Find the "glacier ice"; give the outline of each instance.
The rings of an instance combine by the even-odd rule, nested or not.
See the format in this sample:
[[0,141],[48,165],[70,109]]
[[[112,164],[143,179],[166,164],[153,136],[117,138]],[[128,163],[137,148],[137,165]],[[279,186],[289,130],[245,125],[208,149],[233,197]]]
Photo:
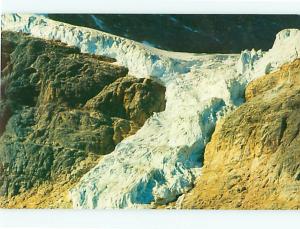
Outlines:
[[82,52],[105,55],[116,58],[118,64],[128,67],[130,74],[139,77],[151,78],[166,86],[166,107],[165,111],[153,114],[136,134],[125,139],[117,145],[114,151],[102,159],[99,164],[86,174],[75,188],[69,191],[75,208],[140,208],[151,207],[156,204],[163,204],[173,201],[193,187],[195,177],[201,174],[201,159],[204,149],[212,134],[217,120],[243,102],[245,86],[252,80],[277,69],[283,64],[300,57],[300,31],[295,29],[286,29],[277,34],[273,47],[267,52],[251,50],[246,50],[239,54],[198,54],[169,52],[151,47],[123,38],[95,30],[54,21],[38,15],[16,14],[4,14],[2,18],[1,26],[3,30],[20,31],[42,38],[59,40],[70,45],[78,46]]

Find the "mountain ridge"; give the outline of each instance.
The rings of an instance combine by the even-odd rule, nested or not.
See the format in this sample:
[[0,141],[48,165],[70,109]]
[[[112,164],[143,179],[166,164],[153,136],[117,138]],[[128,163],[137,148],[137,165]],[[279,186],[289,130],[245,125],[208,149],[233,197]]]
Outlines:
[[96,14],[92,15],[84,14],[69,14],[65,15],[55,14],[48,14],[48,17],[55,20],[66,22],[72,24],[96,29],[110,33],[140,42],[146,45],[170,51],[188,52],[197,53],[239,53],[243,50],[248,49],[261,49],[265,51],[271,48],[275,35],[282,30],[286,28],[300,28],[300,15],[206,15],[202,15],[157,14],[153,15],[149,14]]
[[76,46],[83,52],[115,58],[117,64],[127,67],[130,73],[137,77],[144,77],[160,83],[166,87],[166,103],[165,110],[151,115],[134,135],[124,139],[116,145],[113,152],[103,157],[96,166],[87,172],[70,192],[74,208],[152,208],[174,201],[182,194],[192,189],[196,178],[201,175],[201,168],[203,164],[203,155],[206,145],[210,140],[216,124],[224,115],[228,115],[244,102],[244,94],[246,86],[255,79],[275,71],[282,65],[299,58],[300,48],[300,31],[295,29],[286,29],[277,34],[273,47],[266,52],[245,50],[240,54],[202,54],[170,52],[149,47],[139,43],[99,31],[58,22],[36,15],[3,15],[2,26],[5,30],[20,31],[48,40],[59,40],[70,46]]

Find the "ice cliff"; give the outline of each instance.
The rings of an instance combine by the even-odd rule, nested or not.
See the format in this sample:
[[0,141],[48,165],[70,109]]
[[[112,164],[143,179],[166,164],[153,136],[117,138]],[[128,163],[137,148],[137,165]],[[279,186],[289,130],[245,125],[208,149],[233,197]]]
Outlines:
[[163,204],[176,200],[178,196],[192,188],[196,177],[201,173],[202,159],[204,148],[214,130],[216,121],[223,115],[243,103],[245,86],[252,80],[260,76],[275,70],[283,64],[300,57],[300,31],[293,29],[284,30],[279,33],[272,48],[268,52],[244,50],[240,55],[217,54],[213,55],[169,52],[157,49],[123,38],[99,31],[70,25],[50,20],[42,16],[30,15],[7,14],[2,16],[2,30],[20,31],[39,38],[58,40],[68,44],[80,47],[83,52],[105,55],[117,59],[118,64],[128,67],[130,74],[139,77],[146,77],[154,79],[166,86],[166,97],[167,101],[165,111],[153,115],[135,135],[127,138],[117,145],[114,151],[102,159],[98,165],[86,174],[75,188],[70,191],[71,197],[75,208],[129,208],[150,207],[156,204]]

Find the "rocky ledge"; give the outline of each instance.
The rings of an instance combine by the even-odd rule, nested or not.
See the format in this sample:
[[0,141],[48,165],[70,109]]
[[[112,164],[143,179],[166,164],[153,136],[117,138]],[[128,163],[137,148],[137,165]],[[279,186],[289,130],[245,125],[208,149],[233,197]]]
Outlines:
[[139,79],[129,76],[127,68],[117,66],[112,58],[80,53],[80,49],[55,41],[47,41],[29,36],[25,34],[10,32],[2,32],[1,74],[0,133],[0,207],[17,208],[42,208],[71,207],[70,201],[67,197],[68,190],[88,171],[98,163],[102,155],[110,153],[121,140],[135,133],[154,112],[165,110],[165,88],[149,79]]
[[300,114],[300,59],[282,66],[278,71],[264,76],[250,83],[245,91],[246,102],[218,123],[210,143],[206,146],[204,164],[202,174],[198,179],[194,188],[188,193],[179,198],[176,204],[178,208],[247,209],[300,209],[300,203]]

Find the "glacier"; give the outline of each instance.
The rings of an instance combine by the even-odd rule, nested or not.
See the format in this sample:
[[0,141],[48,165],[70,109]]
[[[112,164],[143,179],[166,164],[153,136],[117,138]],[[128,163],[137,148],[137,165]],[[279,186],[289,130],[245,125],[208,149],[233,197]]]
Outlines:
[[201,175],[202,159],[205,146],[209,141],[218,120],[244,102],[244,91],[247,84],[254,79],[276,70],[283,64],[300,57],[300,30],[294,29],[286,29],[277,34],[273,47],[267,51],[246,50],[239,54],[201,54],[172,52],[161,50],[130,40],[100,31],[71,25],[51,20],[40,15],[26,14],[3,14],[1,24],[2,30],[7,30],[27,33],[33,36],[51,40],[59,40],[71,46],[78,46],[84,53],[98,54],[116,58],[117,64],[125,66],[129,69],[129,74],[138,77],[152,78],[166,87],[166,107],[165,111],[153,114],[136,134],[125,139],[117,145],[112,153],[103,157],[97,166],[84,175],[78,184],[69,192],[75,208],[150,208],[173,201],[192,188],[196,177]]

